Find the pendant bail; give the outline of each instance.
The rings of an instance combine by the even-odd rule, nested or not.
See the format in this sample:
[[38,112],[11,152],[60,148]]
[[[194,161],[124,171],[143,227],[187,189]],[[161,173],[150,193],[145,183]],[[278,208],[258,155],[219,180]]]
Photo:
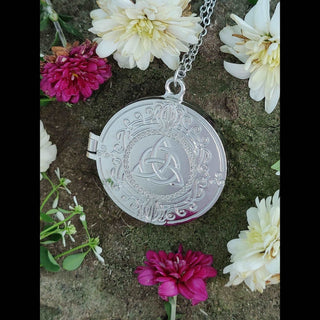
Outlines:
[[172,92],[170,88],[170,84],[175,82],[175,80],[173,76],[166,81],[165,86],[166,91],[163,97],[177,100],[181,103],[183,101],[183,97],[185,92],[185,85],[183,81],[181,79],[177,78],[176,81],[179,85],[180,87],[180,91],[177,93],[176,94]]

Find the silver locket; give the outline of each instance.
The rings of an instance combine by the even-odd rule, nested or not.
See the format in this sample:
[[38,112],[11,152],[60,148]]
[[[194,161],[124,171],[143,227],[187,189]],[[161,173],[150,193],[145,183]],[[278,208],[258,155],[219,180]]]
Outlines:
[[88,144],[87,157],[96,161],[99,177],[105,190],[110,197],[124,212],[141,221],[158,225],[173,225],[186,222],[199,217],[206,213],[217,201],[224,187],[227,171],[227,165],[225,153],[221,140],[210,122],[209,116],[204,117],[189,104],[183,101],[185,86],[182,80],[176,79],[181,89],[176,95],[169,89],[174,78],[169,78],[165,85],[166,93],[161,96],[144,98],[129,104],[116,113],[107,123],[99,136],[90,131]]

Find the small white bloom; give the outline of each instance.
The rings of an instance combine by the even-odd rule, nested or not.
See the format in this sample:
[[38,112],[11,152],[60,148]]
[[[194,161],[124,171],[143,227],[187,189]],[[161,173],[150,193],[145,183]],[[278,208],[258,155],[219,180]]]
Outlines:
[[[70,223],[72,222],[70,221],[66,222],[68,223],[64,222],[64,228],[59,230],[58,234],[59,233],[61,234],[63,246],[65,247],[66,246],[65,235],[68,234],[72,242],[75,242],[75,239],[71,235],[76,233],[76,229],[74,225]],[[60,221],[66,220],[65,219],[64,214],[59,211],[57,211],[55,217]]]
[[90,12],[93,27],[88,30],[96,35],[100,38],[95,39],[98,43],[96,53],[101,57],[106,57],[112,54],[114,58],[122,68],[133,68],[137,66],[139,69],[144,70],[148,68],[149,64],[155,57],[162,60],[169,68],[174,70],[178,67],[180,52],[187,52],[190,44],[194,44],[198,42],[198,35],[202,29],[199,23],[200,18],[193,14],[189,10],[189,5],[190,0],[136,0],[135,2],[128,0],[98,0],[97,3],[100,9],[96,9]]
[[42,120],[40,120],[40,180],[42,179],[42,175],[41,172],[46,172],[52,162],[56,159],[57,152],[57,148],[50,140],[49,142],[50,137],[46,131],[43,124]]
[[243,64],[232,63],[224,61],[224,66],[227,72],[240,79],[249,79],[250,97],[256,101],[259,101],[265,98],[265,111],[270,114],[277,105],[280,95],[280,3],[277,4],[275,12],[270,20],[270,7],[269,0],[258,0],[255,6],[252,7],[243,20],[233,13],[230,17],[238,24],[234,26],[227,26],[221,30],[219,34],[221,41],[226,44],[219,48],[223,52],[232,54],[240,60]]
[[56,213],[56,218],[61,221],[65,220],[65,218],[62,212],[58,211]]
[[252,207],[247,210],[248,230],[241,231],[238,239],[234,239],[228,242],[227,246],[228,250],[231,254],[231,264],[224,268],[223,273],[230,273],[230,278],[226,286],[237,285],[244,281],[247,286],[253,291],[257,290],[262,293],[266,285],[280,282],[280,203],[279,190],[277,190],[272,197],[268,197],[259,201],[258,197],[255,199],[256,207]]
[[102,255],[100,255],[102,252],[102,248],[100,246],[96,245],[93,249],[95,255],[99,261],[103,264],[105,263],[104,258],[100,256]]
[[[69,204],[69,209],[76,211],[78,211],[83,212],[83,208],[82,206],[78,204],[76,196],[73,196],[73,200],[75,204],[75,207],[74,207],[70,205]],[[81,215],[83,214],[82,212]]]
[[66,187],[70,182],[71,184],[71,180],[70,180],[66,178],[61,178],[60,174],[60,170],[59,167],[54,171],[59,180],[60,183],[62,183],[62,187],[70,194],[71,194],[71,191]]

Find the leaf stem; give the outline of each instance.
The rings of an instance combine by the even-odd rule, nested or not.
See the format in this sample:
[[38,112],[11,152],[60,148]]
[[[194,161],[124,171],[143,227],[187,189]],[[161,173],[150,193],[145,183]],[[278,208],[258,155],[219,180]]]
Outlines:
[[54,224],[41,232],[40,235],[40,240],[42,240],[42,239],[47,237],[47,236],[51,234],[47,232],[52,230],[51,229],[55,228],[69,220],[76,214],[78,213],[77,211],[73,211],[67,218]]
[[[86,242],[88,243],[83,244],[69,250],[59,254],[53,258],[55,259],[60,258],[60,257],[65,255],[70,254],[70,253],[83,248],[89,246],[90,246],[90,242]],[[85,253],[87,254],[90,250],[89,250]]]
[[65,36],[63,32],[60,24],[58,20],[59,18],[59,16],[53,8],[50,0],[45,0],[46,6],[47,7],[45,7],[48,13],[49,17],[50,20],[52,21],[57,32],[63,47],[66,47],[67,43]]
[[42,203],[40,207],[40,212],[41,212],[43,208],[46,203],[55,192],[59,192],[56,190],[58,190],[61,185],[62,187],[62,185],[61,181],[58,185],[54,185],[45,172],[42,173],[43,178],[44,178],[49,181],[50,184],[52,188],[51,192],[49,193]]

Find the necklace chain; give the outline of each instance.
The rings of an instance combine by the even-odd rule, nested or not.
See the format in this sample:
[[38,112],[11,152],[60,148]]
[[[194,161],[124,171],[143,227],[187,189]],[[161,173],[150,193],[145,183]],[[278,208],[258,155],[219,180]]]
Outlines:
[[190,47],[188,52],[183,55],[178,67],[173,78],[174,84],[176,87],[177,79],[181,80],[185,77],[187,72],[191,70],[192,64],[195,59],[199,49],[203,42],[203,38],[207,33],[207,28],[210,24],[210,19],[213,12],[214,7],[216,3],[216,0],[204,0],[203,4],[200,8],[200,17],[201,21],[200,23],[203,28],[198,37],[198,42]]

